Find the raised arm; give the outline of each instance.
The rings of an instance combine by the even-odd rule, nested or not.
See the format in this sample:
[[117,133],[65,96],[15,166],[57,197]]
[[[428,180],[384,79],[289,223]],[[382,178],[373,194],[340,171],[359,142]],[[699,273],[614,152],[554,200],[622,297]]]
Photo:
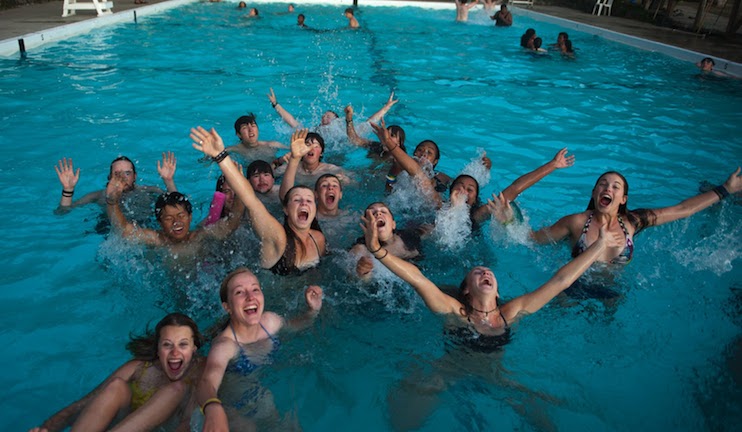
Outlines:
[[377,218],[368,209],[362,219],[361,227],[364,233],[366,246],[371,254],[380,262],[396,275],[412,286],[420,296],[431,311],[440,314],[457,314],[463,306],[458,300],[444,293],[432,282],[424,276],[416,266],[390,253],[386,248],[381,248],[376,227]]
[[226,179],[233,188],[236,194],[244,204],[248,212],[253,227],[261,242],[261,267],[270,268],[278,261],[285,249],[287,241],[285,232],[281,223],[274,217],[270,213],[256,195],[251,185],[233,162],[225,149],[222,139],[213,127],[209,132],[200,126],[191,130],[190,137],[193,141],[193,147],[211,158],[218,163]]
[[539,244],[556,243],[568,237],[572,237],[572,232],[579,232],[581,225],[578,213],[563,217],[554,224],[548,227],[544,227],[537,231],[531,233],[531,237],[535,242]]
[[300,126],[298,121],[287,111],[278,103],[274,92],[272,88],[270,88],[270,93],[267,95],[269,99],[272,106],[285,122],[293,128],[297,128]]
[[174,176],[176,171],[176,159],[173,152],[162,153],[162,161],[157,161],[157,170],[164,183],[166,186],[167,192],[176,192],[177,190],[174,180]]
[[553,159],[536,169],[516,179],[512,184],[502,191],[502,193],[506,200],[511,201],[515,200],[517,196],[528,188],[532,186],[549,174],[558,169],[569,167],[573,165],[575,159],[574,155],[567,156],[567,148],[563,148],[555,155]]
[[310,152],[312,147],[306,143],[305,139],[308,133],[308,129],[302,129],[293,133],[291,139],[291,151],[289,154],[289,159],[281,184],[279,191],[279,197],[282,202],[288,192],[295,184],[296,175],[303,156]]
[[322,302],[323,290],[318,285],[311,285],[306,288],[304,295],[307,307],[304,313],[296,316],[286,322],[287,328],[294,331],[298,331],[310,326],[318,314],[322,306]]
[[370,123],[378,123],[386,114],[391,108],[394,105],[399,101],[394,98],[394,92],[392,91],[387,101],[383,107],[378,111],[371,116],[367,121]]
[[63,158],[62,160],[58,161],[58,165],[54,167],[62,187],[62,194],[59,206],[60,208],[65,207],[70,207],[72,204],[72,198],[76,185],[79,180],[80,169],[74,170],[72,159]]
[[673,206],[651,210],[657,218],[649,221],[651,226],[659,225],[680,219],[688,217],[720,201],[730,194],[735,194],[742,190],[742,182],[741,169],[739,166],[736,171],[729,176],[725,183],[708,191],[687,199]]
[[359,136],[358,135],[353,123],[353,109],[351,105],[346,106],[344,111],[346,120],[346,133],[350,142],[355,145],[360,146],[366,147],[371,144],[371,140],[366,139]]
[[113,227],[119,230],[122,237],[127,238],[136,237],[148,245],[155,246],[164,244],[158,232],[150,229],[139,227],[127,220],[120,207],[120,202],[122,193],[125,186],[125,181],[117,175],[114,175],[109,181],[106,188],[106,197],[107,213]]
[[532,313],[538,310],[555,297],[574,283],[603,253],[608,247],[617,247],[623,244],[625,240],[622,233],[609,233],[603,225],[600,230],[599,238],[584,252],[565,265],[552,277],[544,284],[534,291],[515,298],[503,306],[502,310],[508,322],[512,322],[524,314]]

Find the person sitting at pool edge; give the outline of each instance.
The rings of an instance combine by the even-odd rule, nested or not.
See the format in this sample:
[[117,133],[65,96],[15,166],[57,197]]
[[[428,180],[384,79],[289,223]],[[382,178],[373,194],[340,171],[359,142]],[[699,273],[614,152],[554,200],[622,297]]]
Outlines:
[[[71,208],[86,205],[93,202],[98,203],[101,207],[105,205],[106,200],[105,189],[89,193],[73,202],[72,198],[79,179],[80,169],[74,170],[72,159],[62,158],[54,168],[63,187],[62,195],[57,212],[63,212]],[[162,190],[155,186],[136,186],[137,175],[135,165],[127,156],[120,156],[113,160],[110,165],[108,178],[109,182],[114,176],[120,176],[125,182],[123,193],[127,194],[136,190],[151,193],[162,194]],[[166,186],[168,193],[177,191],[174,181],[174,176],[176,169],[176,158],[172,152],[163,153],[163,160],[157,162],[157,170]]]
[[350,28],[355,29],[360,27],[360,25],[356,18],[354,16],[354,12],[352,8],[346,8],[344,12],[344,16],[348,19]]
[[512,15],[508,9],[506,4],[502,4],[501,9],[492,16],[491,15],[491,20],[495,20],[495,26],[511,26],[513,22],[513,18]]
[[33,428],[28,432],[57,432],[71,426],[72,430],[89,431],[105,431],[116,418],[121,419],[111,431],[150,431],[161,425],[169,426],[168,430],[188,428],[195,401],[191,396],[203,367],[203,361],[196,351],[203,345],[203,339],[195,322],[188,316],[178,313],[171,313],[158,322],[153,332],[147,331],[144,336],[132,337],[126,347],[134,357],[115,371],[102,383],[84,397],[61,410],[44,422],[40,427]]
[[[232,209],[228,217],[208,226],[191,231],[192,211],[192,205],[184,195],[178,192],[169,192],[160,196],[155,205],[155,216],[161,227],[159,231],[139,227],[127,220],[120,208],[119,201],[123,188],[124,180],[118,176],[114,176],[106,190],[106,200],[109,217],[113,225],[119,229],[122,237],[138,240],[149,246],[168,246],[173,253],[187,250],[192,253],[196,252],[195,246],[207,237],[222,239],[226,237],[238,228],[245,208],[240,200],[234,200]],[[236,170],[242,170],[236,166]]]
[[255,115],[251,113],[248,115],[239,117],[235,122],[234,126],[236,135],[240,139],[240,143],[228,148],[229,152],[234,152],[246,157],[253,156],[254,151],[260,148],[285,149],[286,146],[277,141],[263,141],[259,140],[259,128],[257,124]]

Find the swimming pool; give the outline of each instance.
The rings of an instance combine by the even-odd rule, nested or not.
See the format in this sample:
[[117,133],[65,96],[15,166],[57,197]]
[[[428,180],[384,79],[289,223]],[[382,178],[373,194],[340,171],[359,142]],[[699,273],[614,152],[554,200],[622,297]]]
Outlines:
[[[0,381],[8,391],[2,430],[25,430],[92,388],[125,359],[125,338],[169,311],[169,290],[183,290],[194,300],[190,310],[204,326],[220,313],[215,287],[225,267],[181,275],[174,284],[141,249],[92,233],[100,210],[86,206],[62,217],[53,215],[61,189],[52,168],[61,156],[73,157],[82,172],[77,195],[103,187],[110,160],[123,153],[137,161],[141,184],[159,184],[154,163],[165,149],[178,155],[177,185],[190,196],[200,215],[207,209],[217,171],[201,164],[186,135],[193,125],[214,126],[227,138],[238,115],[255,111],[264,138],[286,141],[291,133],[272,110],[265,94],[273,86],[281,103],[306,125],[316,125],[324,109],[340,110],[351,102],[362,119],[384,104],[391,89],[401,99],[387,118],[405,127],[410,144],[431,137],[443,147],[439,169],[454,176],[483,148],[493,160],[492,182],[482,189],[486,195],[506,186],[519,175],[547,161],[564,145],[579,158],[575,167],[554,173],[518,199],[536,228],[583,208],[596,177],[608,168],[624,172],[631,185],[630,207],[670,205],[694,194],[702,181],[721,183],[742,159],[739,120],[742,92],[739,82],[699,80],[690,64],[570,31],[578,51],[575,61],[525,56],[516,43],[526,27],[534,27],[551,44],[561,28],[518,17],[512,29],[494,29],[479,11],[472,11],[469,24],[455,24],[453,10],[364,7],[357,13],[364,30],[348,31],[339,6],[301,6],[310,27],[329,31],[307,32],[294,27],[295,15],[280,15],[286,4],[260,4],[261,20],[242,20],[232,3],[196,4],[45,47],[25,60],[0,60],[2,183],[5,187],[2,298],[2,341],[7,359]],[[552,306],[521,322],[500,360],[510,380],[529,390],[483,382],[474,374],[445,391],[425,430],[531,429],[542,416],[561,429],[622,430],[720,430],[739,423],[740,386],[733,379],[733,365],[740,365],[741,206],[728,201],[690,219],[650,230],[638,236],[635,259],[618,278],[624,298],[613,312],[594,302]],[[294,413],[305,430],[388,430],[387,393],[416,367],[431,368],[444,353],[440,319],[430,314],[407,286],[393,282],[361,287],[339,273],[323,283],[327,299],[316,327],[286,340],[273,367],[264,369],[260,380],[274,392],[281,413]],[[521,294],[543,283],[569,255],[565,248],[530,248],[485,228],[482,239],[467,256],[426,242],[424,267],[436,282],[457,285],[468,266],[484,260],[493,267],[505,298]],[[341,161],[357,170],[360,185],[344,194],[347,207],[358,210],[378,196],[381,189],[359,193],[369,161],[364,152],[347,148],[336,129],[327,134],[329,161]],[[290,283],[261,272],[269,308],[284,311],[294,306],[298,292]],[[344,255],[338,251],[326,266],[344,266]],[[237,256],[254,256],[249,244]]]

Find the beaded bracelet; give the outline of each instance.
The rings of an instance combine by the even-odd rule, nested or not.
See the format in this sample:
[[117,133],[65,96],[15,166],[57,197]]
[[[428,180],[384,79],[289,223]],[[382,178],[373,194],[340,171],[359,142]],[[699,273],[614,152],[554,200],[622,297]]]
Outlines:
[[718,196],[720,200],[722,200],[730,195],[729,194],[729,193],[727,189],[726,189],[724,185],[721,185],[717,186],[712,189]]
[[381,260],[387,257],[388,253],[389,253],[387,249],[383,249],[385,250],[385,254],[381,257],[378,257],[374,256],[376,259],[380,261]]
[[205,401],[203,405],[201,405],[200,410],[202,414],[205,414],[205,410],[207,406],[211,404],[216,403],[221,405],[222,403],[221,399],[215,398],[210,398]]
[[74,190],[70,191],[63,189],[62,192],[62,196],[65,197],[72,197],[74,193]]
[[221,163],[229,154],[227,150],[225,149],[219,153],[219,154],[214,157],[212,157],[212,160],[217,163]]

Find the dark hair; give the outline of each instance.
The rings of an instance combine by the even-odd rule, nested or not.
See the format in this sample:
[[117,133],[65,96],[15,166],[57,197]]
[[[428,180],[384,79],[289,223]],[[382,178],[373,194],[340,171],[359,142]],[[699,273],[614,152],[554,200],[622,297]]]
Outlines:
[[701,63],[708,62],[715,66],[715,64],[714,60],[710,57],[706,57],[701,60]]
[[250,115],[245,115],[240,117],[236,120],[234,124],[235,131],[239,136],[241,126],[244,124],[255,124],[257,127],[256,117],[252,112],[248,114]]
[[187,197],[179,192],[166,192],[159,196],[155,204],[155,215],[157,220],[159,221],[164,207],[169,206],[175,206],[182,205],[188,214],[192,214],[192,206]]
[[391,125],[386,129],[388,129],[391,135],[397,136],[399,140],[399,144],[402,149],[406,151],[405,142],[406,136],[405,132],[402,127],[401,127],[397,125]]
[[377,205],[383,205],[389,212],[392,217],[393,220],[394,216],[392,211],[387,204],[383,202],[378,201],[372,203],[367,206],[364,212],[369,210],[372,206]]
[[313,139],[317,140],[322,150],[323,155],[321,155],[319,160],[321,161],[324,155],[325,145],[324,138],[323,140],[322,136],[315,132],[309,132],[305,138],[305,142],[307,142],[311,139]]
[[352,8],[346,8],[345,11],[345,13],[350,13],[352,16],[354,13]]
[[438,145],[432,140],[427,139],[422,141],[416,146],[415,151],[421,146],[424,144],[428,143],[432,144],[436,152],[436,156],[435,159],[439,161],[440,159],[440,151]]
[[128,157],[124,156],[119,156],[112,161],[110,165],[109,170],[108,180],[111,180],[113,173],[113,165],[117,162],[121,161],[125,161],[129,162],[132,166],[132,170],[135,175],[136,173],[136,168],[134,164]]
[[525,48],[526,46],[527,48],[528,39],[529,41],[530,37],[536,34],[536,31],[532,28],[528,28],[525,33],[521,36],[520,42],[520,46]]
[[259,12],[257,8],[252,8],[251,11],[254,10],[255,12],[255,16],[259,16]]
[[[645,228],[651,226],[656,225],[657,215],[652,209],[644,209],[628,210],[627,203],[619,204],[618,215],[624,217],[629,220],[631,224],[635,226],[635,235]],[[629,185],[625,177],[617,171],[608,171],[599,176],[594,186],[593,191],[598,185],[598,184],[603,177],[610,174],[616,175],[624,182],[624,196],[629,196]],[[587,210],[595,210],[595,203],[592,195],[587,207]]]
[[320,176],[315,183],[314,188],[314,192],[318,191],[319,186],[322,181],[323,180],[327,178],[333,178],[337,180],[339,184],[340,189],[342,192],[343,187],[341,182],[337,175],[331,173],[327,173]]
[[203,337],[199,331],[197,324],[188,316],[181,313],[171,313],[158,322],[153,332],[147,327],[144,334],[140,336],[134,336],[130,334],[130,340],[125,347],[137,360],[153,361],[157,359],[157,352],[162,329],[167,326],[187,326],[191,328],[193,335],[194,345],[199,349],[203,344]]
[[261,160],[256,160],[248,165],[247,170],[247,178],[248,178],[257,173],[259,174],[264,173],[269,173],[273,177],[275,177],[273,170],[271,166],[268,162]]
[[564,40],[569,40],[569,38],[568,33],[564,32],[561,32],[557,35],[559,36],[563,36]]
[[462,180],[466,178],[471,179],[475,183],[476,187],[476,194],[475,203],[471,206],[470,210],[472,211],[481,205],[479,194],[480,188],[478,181],[473,177],[469,175],[465,174],[461,174],[455,178],[449,187],[449,194],[452,192],[455,185]]
[[[303,244],[298,238],[295,232],[288,222],[288,215],[285,215],[283,224],[287,240],[284,256],[286,258],[287,262],[293,265],[295,263],[297,254],[297,244],[300,252],[300,256],[304,256],[306,253],[306,249]],[[314,194],[313,190],[307,186],[301,185],[296,185],[289,189],[281,201],[284,208],[287,206],[290,196],[294,190],[302,188],[310,191]],[[322,231],[316,216],[316,214],[311,223],[310,228],[320,232]]]
[[533,44],[534,48],[537,49],[541,47],[543,42],[542,39],[543,38],[538,37],[534,39]]

